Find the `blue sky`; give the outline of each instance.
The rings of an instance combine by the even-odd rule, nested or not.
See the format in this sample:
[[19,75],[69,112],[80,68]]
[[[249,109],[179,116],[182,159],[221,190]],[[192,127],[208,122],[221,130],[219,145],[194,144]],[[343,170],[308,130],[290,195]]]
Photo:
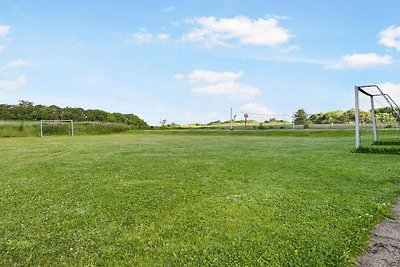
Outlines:
[[[135,113],[151,124],[158,124],[160,119],[178,123],[205,122],[229,119],[229,108],[233,107],[234,113],[246,112],[287,114],[286,120],[300,107],[311,113],[353,108],[353,89],[355,84],[379,84],[400,103],[400,18],[398,14],[400,2],[396,1],[213,1],[74,1],[36,1],[0,0],[0,102],[12,104],[21,99],[40,104],[102,109],[113,112]],[[252,117],[259,120],[264,117]]]

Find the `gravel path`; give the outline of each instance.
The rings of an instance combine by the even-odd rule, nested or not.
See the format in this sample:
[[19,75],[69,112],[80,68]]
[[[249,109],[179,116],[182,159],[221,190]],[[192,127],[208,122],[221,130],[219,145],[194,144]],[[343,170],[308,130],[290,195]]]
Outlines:
[[372,235],[370,242],[368,246],[368,254],[361,256],[358,260],[358,265],[361,267],[379,267],[396,266],[400,266],[400,199],[395,205],[394,209],[396,216],[395,220],[391,219],[386,219],[376,227]]

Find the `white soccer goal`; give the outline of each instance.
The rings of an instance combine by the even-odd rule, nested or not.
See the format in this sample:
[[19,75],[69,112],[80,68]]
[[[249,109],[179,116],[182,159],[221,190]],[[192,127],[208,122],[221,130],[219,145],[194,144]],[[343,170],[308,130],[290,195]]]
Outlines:
[[371,118],[373,134],[373,141],[376,142],[378,141],[377,121],[376,114],[375,103],[379,98],[383,99],[387,107],[390,108],[391,112],[398,122],[400,122],[400,111],[399,107],[393,99],[389,95],[384,93],[381,88],[376,85],[364,85],[360,86],[355,86],[355,136],[356,140],[355,144],[356,148],[359,148],[361,144],[360,131],[360,94],[368,96],[370,101]]
[[69,134],[72,136],[74,136],[74,124],[73,120],[41,120],[40,123],[40,136],[43,137],[44,135],[43,128],[43,124],[46,123],[69,123],[70,125],[69,130]]

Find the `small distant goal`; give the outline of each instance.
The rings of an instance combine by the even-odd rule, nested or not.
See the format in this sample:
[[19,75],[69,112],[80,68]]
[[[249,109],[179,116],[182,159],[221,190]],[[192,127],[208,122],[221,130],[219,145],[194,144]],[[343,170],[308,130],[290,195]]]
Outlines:
[[74,124],[73,120],[41,120],[40,123],[40,136],[42,137],[44,136],[44,132],[43,125],[47,123],[56,123],[54,124],[61,123],[68,123],[70,125],[69,130],[69,135],[74,136]]

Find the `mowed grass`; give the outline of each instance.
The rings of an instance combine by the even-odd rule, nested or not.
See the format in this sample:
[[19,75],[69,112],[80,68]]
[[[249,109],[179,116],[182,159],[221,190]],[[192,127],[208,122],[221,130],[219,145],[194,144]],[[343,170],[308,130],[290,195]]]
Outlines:
[[354,140],[352,132],[323,133],[316,132],[302,136],[286,134],[282,136],[269,136],[241,133],[161,132],[141,133],[122,135],[0,139],[0,266],[223,266],[352,266],[357,255],[364,252],[373,226],[386,216],[390,216],[390,206],[397,197],[400,168],[398,155],[366,154],[352,153]]

